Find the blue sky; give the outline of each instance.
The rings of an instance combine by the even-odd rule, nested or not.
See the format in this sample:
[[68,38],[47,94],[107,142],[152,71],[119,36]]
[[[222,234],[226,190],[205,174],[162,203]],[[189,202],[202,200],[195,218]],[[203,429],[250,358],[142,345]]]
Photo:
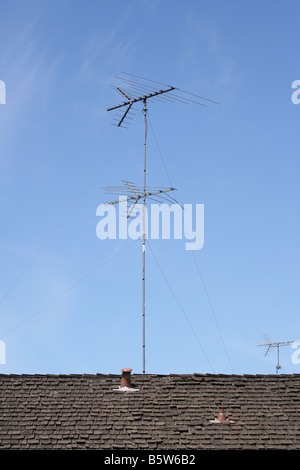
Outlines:
[[[274,341],[300,340],[299,163],[299,132],[300,106],[292,104],[292,82],[299,79],[299,1],[195,0],[110,0],[2,0],[0,4],[0,79],[6,83],[6,104],[0,104],[0,201],[1,221],[0,244],[0,338],[6,347],[6,362],[0,365],[0,373],[119,373],[122,367],[131,367],[135,373],[142,373],[142,261],[141,240],[99,240],[96,235],[96,208],[108,199],[102,188],[129,180],[141,186],[143,179],[143,119],[140,113],[127,130],[112,126],[112,115],[105,110],[121,100],[111,85],[116,85],[116,77],[125,72],[157,80],[220,102],[221,106],[211,104],[205,108],[191,104],[155,102],[150,105],[147,147],[147,182],[153,186],[175,186],[177,200],[184,204],[205,204],[205,241],[202,250],[192,252],[185,250],[184,240],[152,240],[146,254],[146,373],[205,373],[246,374],[275,373],[276,351],[265,357],[264,348],[256,346],[268,336]],[[292,362],[293,349],[289,346],[280,349],[281,373],[299,373],[300,365]]]

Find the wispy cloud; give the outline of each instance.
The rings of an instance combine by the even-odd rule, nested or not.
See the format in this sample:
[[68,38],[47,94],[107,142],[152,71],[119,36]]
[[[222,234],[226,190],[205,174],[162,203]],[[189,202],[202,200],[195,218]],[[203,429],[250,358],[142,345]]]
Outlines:
[[136,34],[132,28],[135,6],[133,2],[127,2],[122,9],[122,15],[116,15],[111,25],[109,32],[96,30],[91,32],[90,36],[87,41],[83,50],[83,55],[81,71],[81,79],[88,79],[95,76],[95,72],[97,72],[96,76],[101,80],[108,76],[111,77],[111,73],[122,70],[123,68],[127,69],[134,61],[137,45],[138,44]]
[[132,11],[132,7],[129,3],[122,13],[122,16],[115,21],[109,32],[91,31],[90,35],[82,49],[82,55],[81,66],[78,79],[85,85],[90,84],[97,86],[97,100],[91,104],[98,119],[102,116],[106,121],[106,114],[103,102],[106,98],[107,92],[112,84],[112,77],[124,70],[129,70],[134,64],[138,45],[137,34],[129,28]]
[[6,105],[1,107],[0,120],[0,137],[2,140],[6,137],[11,138],[15,131],[15,127],[22,119],[26,121],[29,108],[34,109],[33,103],[41,103],[40,99],[41,95],[45,99],[55,78],[57,69],[61,59],[59,55],[53,58],[49,62],[49,57],[46,57],[46,51],[39,46],[38,32],[38,18],[34,18],[30,23],[25,24],[17,20],[9,27],[4,27],[1,34],[2,48],[0,54],[0,70],[1,74],[0,79],[4,80],[6,87]]
[[[236,80],[235,66],[233,58],[224,53],[223,41],[215,23],[212,19],[200,18],[195,12],[193,7],[187,9],[185,21],[185,28],[182,37],[182,45],[180,57],[180,65],[182,69],[188,71],[187,76],[196,87],[203,89],[204,86],[207,91],[220,89],[226,86],[231,89]],[[210,70],[210,76],[207,76],[207,70]]]
[[135,51],[135,39],[130,39],[122,38],[118,26],[114,27],[108,35],[95,32],[90,39],[84,51],[84,55],[81,70],[81,78],[86,79],[90,78],[95,75],[95,70],[99,71],[100,69],[111,72],[111,70],[120,70],[124,67],[127,68],[127,66],[133,62]]

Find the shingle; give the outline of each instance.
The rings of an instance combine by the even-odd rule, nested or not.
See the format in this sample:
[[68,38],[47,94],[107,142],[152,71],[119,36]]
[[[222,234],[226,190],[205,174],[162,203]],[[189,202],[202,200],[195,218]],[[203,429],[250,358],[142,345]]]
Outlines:
[[[118,393],[113,390],[119,387],[120,377],[116,375],[8,375],[0,374],[0,448],[89,449],[93,448],[154,449],[246,449],[257,448],[298,449],[300,445],[300,432],[298,424],[300,413],[300,375],[242,376],[218,374],[168,375],[133,375],[132,380],[140,391],[132,393]],[[235,422],[227,426],[210,423],[217,416],[219,406],[225,408],[225,414]]]

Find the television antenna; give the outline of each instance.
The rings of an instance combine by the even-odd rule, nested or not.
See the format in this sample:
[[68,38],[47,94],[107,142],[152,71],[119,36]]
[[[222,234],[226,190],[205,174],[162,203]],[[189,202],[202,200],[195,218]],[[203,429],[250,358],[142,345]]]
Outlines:
[[[167,193],[174,190],[174,188],[147,188],[146,181],[146,157],[147,135],[147,101],[174,102],[180,102],[188,105],[192,103],[205,107],[208,106],[202,101],[218,104],[220,103],[166,84],[135,75],[123,72],[120,77],[116,77],[122,85],[113,87],[125,100],[121,103],[107,109],[107,111],[121,111],[121,114],[117,114],[112,124],[121,127],[127,127],[133,119],[136,112],[135,104],[143,103],[144,125],[144,181],[142,187],[138,187],[127,181],[125,188],[129,197],[126,200],[134,201],[127,215],[128,218],[141,198],[143,202],[143,214],[142,218],[143,222],[142,235],[143,273],[142,277],[143,289],[143,311],[142,315],[143,323],[143,373],[145,373],[145,257],[146,249],[145,245],[147,237],[145,223],[146,198],[169,196]],[[120,187],[110,187],[114,194],[118,194]],[[116,204],[122,201],[118,200],[107,204]]]
[[266,346],[266,350],[264,356],[267,356],[270,352],[272,348],[276,348],[277,350],[277,359],[276,372],[278,375],[278,373],[281,368],[279,358],[279,351],[281,346],[286,346],[294,342],[295,341],[281,341],[275,342],[277,341],[271,341],[267,335],[264,335],[266,339],[267,342],[265,343],[259,343],[258,346]]

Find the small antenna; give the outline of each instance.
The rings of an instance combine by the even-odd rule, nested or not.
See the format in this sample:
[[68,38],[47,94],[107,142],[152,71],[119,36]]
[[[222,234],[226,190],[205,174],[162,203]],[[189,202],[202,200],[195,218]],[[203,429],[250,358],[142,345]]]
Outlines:
[[[169,192],[174,190],[174,188],[153,188],[148,192],[146,182],[146,154],[147,132],[147,101],[173,102],[180,102],[186,104],[194,103],[204,107],[208,106],[202,101],[220,104],[214,101],[169,85],[139,76],[123,72],[122,77],[116,77],[121,83],[121,85],[113,87],[125,100],[121,103],[107,109],[107,111],[123,111],[116,116],[114,125],[125,128],[129,125],[135,110],[133,106],[139,103],[143,103],[144,125],[144,182],[143,187],[137,187],[131,183],[126,182],[126,189],[129,196],[128,200],[134,201],[132,206],[127,215],[129,217],[138,201],[143,199],[143,234],[142,238],[143,242],[143,274],[142,278],[143,284],[143,373],[145,373],[145,255],[146,251],[145,246],[146,235],[145,228],[145,217],[146,199],[154,196],[158,197]],[[121,201],[114,201],[106,204],[116,204]],[[111,187],[116,195],[117,187]],[[186,95],[193,96],[193,100]],[[161,85],[163,88],[156,86]]]
[[281,368],[279,358],[279,350],[281,346],[286,346],[294,342],[295,341],[281,341],[277,342],[275,341],[271,341],[267,335],[264,335],[266,339],[267,342],[265,343],[259,343],[258,346],[265,346],[267,347],[264,355],[267,356],[270,352],[272,348],[276,348],[277,350],[277,359],[276,372],[278,375],[278,373]]

